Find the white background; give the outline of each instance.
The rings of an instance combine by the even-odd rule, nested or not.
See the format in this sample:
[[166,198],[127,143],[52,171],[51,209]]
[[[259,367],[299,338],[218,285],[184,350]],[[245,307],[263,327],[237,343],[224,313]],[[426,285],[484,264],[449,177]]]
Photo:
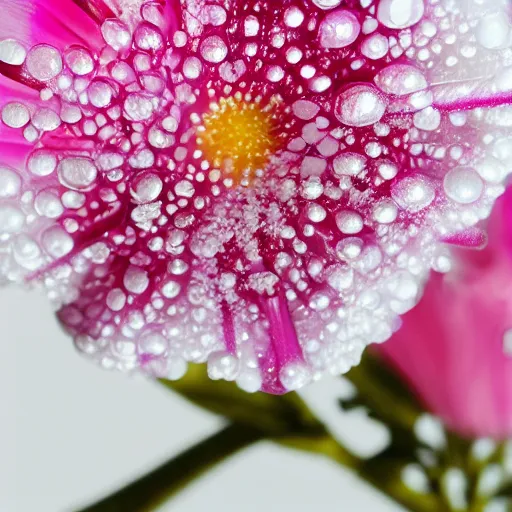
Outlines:
[[[60,331],[49,305],[39,292],[8,288],[0,291],[0,321],[2,337],[0,345],[0,512],[71,512],[121,485],[219,428],[222,420],[189,404],[177,396],[148,381],[102,370],[76,353],[69,338]],[[397,512],[401,509],[328,460],[292,451],[266,443],[261,443],[237,455],[190,486],[159,511],[200,512],[220,509],[224,512],[323,511],[344,511]],[[304,393],[308,401],[346,442],[360,453],[369,453],[385,443],[385,430],[366,419],[362,410],[343,415],[336,407],[336,399],[343,390],[343,383],[337,379],[314,385]]]

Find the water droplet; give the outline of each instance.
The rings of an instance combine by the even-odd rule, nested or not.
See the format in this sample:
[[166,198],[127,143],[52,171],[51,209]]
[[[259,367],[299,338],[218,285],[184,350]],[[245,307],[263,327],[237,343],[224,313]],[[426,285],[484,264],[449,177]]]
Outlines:
[[6,204],[2,204],[0,207],[0,233],[5,233],[10,234],[19,233],[22,229],[25,223],[25,217],[23,213],[17,208],[11,205]]
[[393,64],[386,67],[377,74],[374,80],[377,86],[383,91],[388,94],[401,95],[407,95],[425,89],[428,85],[425,77],[419,69],[413,66],[405,64]]
[[113,19],[109,19],[102,24],[101,31],[104,39],[107,44],[117,51],[128,48],[131,44],[131,35],[129,29],[125,24],[118,20]]
[[92,161],[86,158],[76,157],[78,158],[66,158],[61,161],[58,167],[58,173],[60,182],[65,186],[71,189],[78,190],[86,190],[95,182],[97,175],[97,170]]
[[113,311],[119,311],[123,309],[126,303],[126,294],[119,288],[113,288],[108,294],[106,300],[107,306]]
[[345,234],[355,234],[360,232],[363,228],[363,221],[362,217],[358,213],[351,211],[341,211],[336,214],[336,223],[340,231]]
[[38,193],[35,199],[34,206],[39,215],[44,216],[48,218],[58,218],[62,214],[64,210],[61,202],[59,198],[56,194],[51,191],[44,190]]
[[342,1],[343,0],[312,0],[313,4],[322,9],[326,10],[334,8],[340,5]]
[[424,13],[424,4],[423,0],[380,0],[378,7],[377,14],[378,20],[385,26],[392,29],[400,29],[407,28],[417,23],[422,17]]
[[21,188],[21,178],[15,171],[5,167],[0,166],[0,198],[10,198],[18,196]]
[[5,105],[2,110],[2,121],[8,126],[12,128],[20,128],[26,125],[30,120],[30,113],[26,106],[21,103],[16,102],[12,102]]
[[42,150],[33,153],[30,157],[28,163],[28,168],[33,175],[40,176],[47,176],[54,172],[54,171],[57,166],[57,159],[55,155],[49,152]]
[[443,186],[447,196],[456,202],[462,204],[469,204],[478,200],[483,192],[484,186],[483,182],[479,174],[474,169],[467,167],[458,167],[449,171],[444,178]]
[[363,171],[366,165],[366,158],[362,155],[355,153],[348,152],[344,152],[339,155],[334,159],[333,164],[334,172],[339,176],[356,176],[362,171]]
[[26,51],[23,45],[17,41],[13,39],[4,39],[0,41],[0,61],[10,65],[16,65],[18,66],[24,63],[26,58]]
[[48,45],[42,44],[33,47],[29,52],[26,59],[26,64],[27,70],[31,76],[37,80],[44,82],[50,81],[58,75],[62,70],[62,59],[60,54],[57,49]]
[[227,352],[219,351],[211,354],[208,358],[208,374],[211,379],[216,380],[222,379],[232,381],[236,379],[239,367],[239,361],[235,356]]
[[311,381],[312,376],[310,370],[303,362],[290,362],[283,367],[280,371],[279,376],[281,383],[288,391],[292,391],[301,388]]
[[329,12],[322,21],[319,28],[319,36],[320,44],[326,48],[343,48],[350,45],[356,40],[359,35],[361,28],[358,20],[354,14],[347,10],[340,9],[332,12]]
[[149,284],[149,278],[146,271],[136,266],[131,265],[127,269],[123,279],[123,283],[126,289],[130,292],[136,294],[141,294],[148,288]]
[[153,114],[155,108],[152,99],[152,97],[141,93],[131,93],[126,99],[124,103],[124,111],[129,120],[136,121],[143,121],[149,119]]
[[391,201],[385,199],[378,202],[373,208],[373,219],[382,224],[391,224],[396,219],[398,212],[396,205]]
[[479,20],[476,31],[476,37],[479,44],[488,49],[498,49],[504,46],[509,40],[511,31],[511,27],[508,15],[505,11],[490,13],[486,15]]
[[157,332],[150,332],[142,336],[138,343],[139,353],[145,354],[157,357],[163,356],[167,352],[169,345],[168,340],[161,334]]
[[389,49],[389,43],[387,38],[381,34],[376,33],[369,36],[365,39],[361,45],[361,53],[368,58],[373,60],[377,60],[385,57]]
[[73,248],[74,244],[73,240],[69,234],[64,231],[61,227],[55,226],[45,230],[42,236],[42,243],[43,247],[48,253],[48,254],[57,259],[69,254]]
[[79,47],[72,47],[66,51],[65,58],[66,63],[73,73],[79,76],[83,76],[88,74],[92,72],[94,68],[94,61],[91,55],[87,49]]
[[383,116],[386,110],[386,102],[383,96],[375,87],[365,84],[358,84],[347,88],[338,95],[335,102],[334,113],[337,119],[344,124],[350,126],[359,127],[368,126],[377,123]]
[[428,107],[414,114],[413,119],[414,125],[419,129],[426,131],[434,131],[438,129],[441,123],[441,116],[440,112],[432,107]]
[[162,294],[167,298],[171,299],[176,297],[179,295],[181,288],[180,284],[174,281],[167,281],[162,287]]
[[212,63],[220,63],[227,57],[228,49],[223,39],[218,36],[209,36],[201,43],[200,48],[201,54],[206,61]]
[[435,190],[431,182],[423,176],[417,175],[418,176],[407,177],[399,181],[392,187],[391,194],[396,203],[405,210],[415,213],[422,210],[431,204],[435,197]]
[[88,93],[91,104],[97,108],[103,108],[108,106],[111,102],[113,93],[112,89],[106,82],[100,81],[92,82],[88,89]]

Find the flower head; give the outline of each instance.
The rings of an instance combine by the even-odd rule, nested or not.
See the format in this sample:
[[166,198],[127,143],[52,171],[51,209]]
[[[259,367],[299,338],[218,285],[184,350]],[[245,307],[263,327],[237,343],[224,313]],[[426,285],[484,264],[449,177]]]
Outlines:
[[506,439],[512,436],[512,248],[512,188],[497,203],[490,220],[488,246],[480,252],[461,250],[455,257],[455,269],[447,275],[435,275],[428,284],[422,302],[403,317],[403,326],[379,350],[392,365],[396,367],[413,387],[431,411],[440,416],[450,428],[465,435]]
[[1,156],[0,197],[1,269],[5,281],[41,280],[58,309],[59,320],[74,337],[77,347],[107,367],[177,379],[186,369],[186,361],[207,362],[210,377],[234,380],[244,389],[279,393],[297,388],[326,373],[338,374],[356,364],[366,344],[387,340],[401,315],[417,303],[430,267],[441,268],[446,260],[439,240],[476,242],[468,229],[489,212],[510,167],[511,118],[510,13],[506,2],[473,3],[426,0],[350,0],[220,1],[48,0],[3,2],[4,16],[0,24]]

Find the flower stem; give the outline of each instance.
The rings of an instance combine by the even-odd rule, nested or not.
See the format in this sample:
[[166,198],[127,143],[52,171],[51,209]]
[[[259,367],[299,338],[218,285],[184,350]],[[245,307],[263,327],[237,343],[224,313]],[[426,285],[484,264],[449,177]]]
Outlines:
[[439,498],[433,494],[422,494],[416,493],[406,487],[401,478],[401,470],[404,465],[399,461],[385,459],[381,461],[376,457],[368,459],[361,459],[355,456],[349,451],[332,436],[329,434],[322,439],[311,439],[291,438],[279,440],[279,443],[297,449],[323,455],[352,472],[367,484],[409,510],[416,512],[449,512],[450,509],[446,508]]
[[157,506],[170,498],[199,476],[238,451],[262,439],[265,435],[259,430],[235,423],[227,426],[218,432],[183,452],[144,476],[130,483],[115,493],[80,511],[85,512],[145,512],[154,510]]

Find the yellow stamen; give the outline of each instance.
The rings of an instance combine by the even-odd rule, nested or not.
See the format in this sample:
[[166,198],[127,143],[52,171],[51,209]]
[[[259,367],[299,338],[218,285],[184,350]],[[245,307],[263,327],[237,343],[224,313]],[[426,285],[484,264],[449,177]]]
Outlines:
[[278,148],[278,139],[274,133],[275,129],[272,114],[273,106],[272,101],[265,109],[261,106],[259,99],[253,100],[249,97],[244,98],[239,93],[233,97],[223,98],[217,103],[210,104],[210,111],[204,114],[202,118],[202,125],[198,127],[197,142],[205,157],[213,167],[222,169],[225,178],[231,178],[235,181],[239,181],[264,167],[270,154]]

